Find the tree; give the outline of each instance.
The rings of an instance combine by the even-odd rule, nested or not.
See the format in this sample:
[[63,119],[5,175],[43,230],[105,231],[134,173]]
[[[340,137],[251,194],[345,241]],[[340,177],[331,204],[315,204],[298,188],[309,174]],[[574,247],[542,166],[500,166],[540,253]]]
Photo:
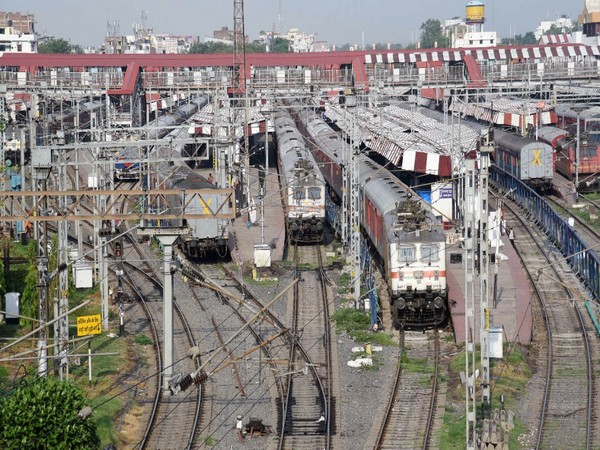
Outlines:
[[41,53],[66,54],[72,53],[74,49],[66,40],[62,39],[50,39],[44,42],[43,42],[38,45],[38,52]]
[[561,34],[565,31],[563,29],[557,26],[555,25],[557,24],[552,24],[550,28],[543,34],[546,35],[556,35]]
[[212,42],[199,43],[193,44],[190,48],[189,53],[209,54],[210,53],[233,53],[233,45],[222,42]]
[[422,32],[420,42],[421,40],[421,48],[432,48],[436,47],[444,48],[448,47],[448,39],[443,33],[442,27],[440,21],[436,19],[429,19],[422,24],[420,28]]
[[290,43],[291,42],[286,39],[279,37],[274,37],[276,38],[272,41],[271,48],[271,52],[276,53],[283,53],[290,52]]
[[265,53],[266,51],[266,44],[263,43],[259,41],[255,41],[246,45],[246,53]]
[[76,385],[69,381],[63,381],[53,378],[31,378],[26,385],[18,388],[9,396],[2,399],[0,406],[0,447],[6,450],[29,449],[55,449],[59,450],[76,449],[95,449],[100,447],[100,440],[97,434],[95,421],[90,417],[80,419],[77,414],[87,405],[82,393]]
[[537,43],[537,39],[535,38],[535,34],[532,32],[528,32],[524,35],[515,35],[512,39],[508,38],[503,38],[501,42],[504,45],[532,45]]

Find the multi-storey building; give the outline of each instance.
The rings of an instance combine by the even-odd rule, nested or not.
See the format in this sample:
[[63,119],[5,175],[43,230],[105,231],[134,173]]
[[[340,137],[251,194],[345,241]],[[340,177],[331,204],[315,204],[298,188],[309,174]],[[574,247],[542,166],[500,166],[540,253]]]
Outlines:
[[38,39],[34,29],[34,16],[30,14],[23,14],[16,12],[0,12],[0,52],[37,53],[37,49]]

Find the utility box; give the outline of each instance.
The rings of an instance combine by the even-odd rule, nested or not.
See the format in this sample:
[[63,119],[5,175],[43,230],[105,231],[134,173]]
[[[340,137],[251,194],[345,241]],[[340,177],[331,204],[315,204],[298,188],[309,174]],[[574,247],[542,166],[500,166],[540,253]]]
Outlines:
[[254,244],[254,263],[255,267],[259,268],[264,267],[271,267],[271,249],[269,244]]
[[74,265],[74,273],[75,287],[78,289],[85,289],[93,287],[93,272],[92,267],[84,263],[79,263]]
[[34,168],[39,169],[50,169],[52,166],[52,150],[42,149],[34,147],[31,151],[31,163]]
[[8,324],[19,324],[20,306],[20,293],[11,292],[13,293],[5,293],[5,300],[6,322]]

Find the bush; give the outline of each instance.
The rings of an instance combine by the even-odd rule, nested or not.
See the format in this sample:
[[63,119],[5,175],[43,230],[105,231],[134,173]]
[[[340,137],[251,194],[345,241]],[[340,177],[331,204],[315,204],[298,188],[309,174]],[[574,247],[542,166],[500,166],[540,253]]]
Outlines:
[[96,425],[92,417],[82,419],[77,416],[79,411],[86,406],[86,402],[79,388],[71,382],[66,382],[53,378],[30,378],[25,385],[16,389],[11,396],[4,399],[0,405],[0,448],[6,449],[55,449],[59,450],[76,449],[92,449],[99,448],[100,441],[96,431]]
[[140,345],[153,345],[153,340],[150,338],[144,335],[138,335],[139,336],[136,336],[134,342]]

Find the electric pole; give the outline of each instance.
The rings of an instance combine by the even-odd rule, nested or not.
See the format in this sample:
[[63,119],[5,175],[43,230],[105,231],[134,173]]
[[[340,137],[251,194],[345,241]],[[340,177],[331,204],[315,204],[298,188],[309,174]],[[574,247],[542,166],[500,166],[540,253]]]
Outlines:
[[480,166],[479,175],[479,211],[480,215],[479,222],[479,267],[480,289],[480,342],[481,376],[481,399],[483,416],[488,415],[491,400],[490,395],[490,372],[489,340],[490,320],[489,295],[489,266],[488,243],[488,224],[489,212],[488,193],[489,189],[488,182],[488,177],[490,161],[490,156],[493,150],[493,136],[491,132],[484,138],[486,142],[481,145],[479,156],[479,162]]
[[465,272],[465,289],[464,293],[465,301],[465,392],[466,418],[466,450],[474,450],[476,442],[476,406],[475,385],[476,381],[475,362],[475,329],[474,325],[475,293],[474,283],[475,269],[475,258],[474,239],[476,231],[475,214],[475,160],[465,159],[463,215],[463,261]]

